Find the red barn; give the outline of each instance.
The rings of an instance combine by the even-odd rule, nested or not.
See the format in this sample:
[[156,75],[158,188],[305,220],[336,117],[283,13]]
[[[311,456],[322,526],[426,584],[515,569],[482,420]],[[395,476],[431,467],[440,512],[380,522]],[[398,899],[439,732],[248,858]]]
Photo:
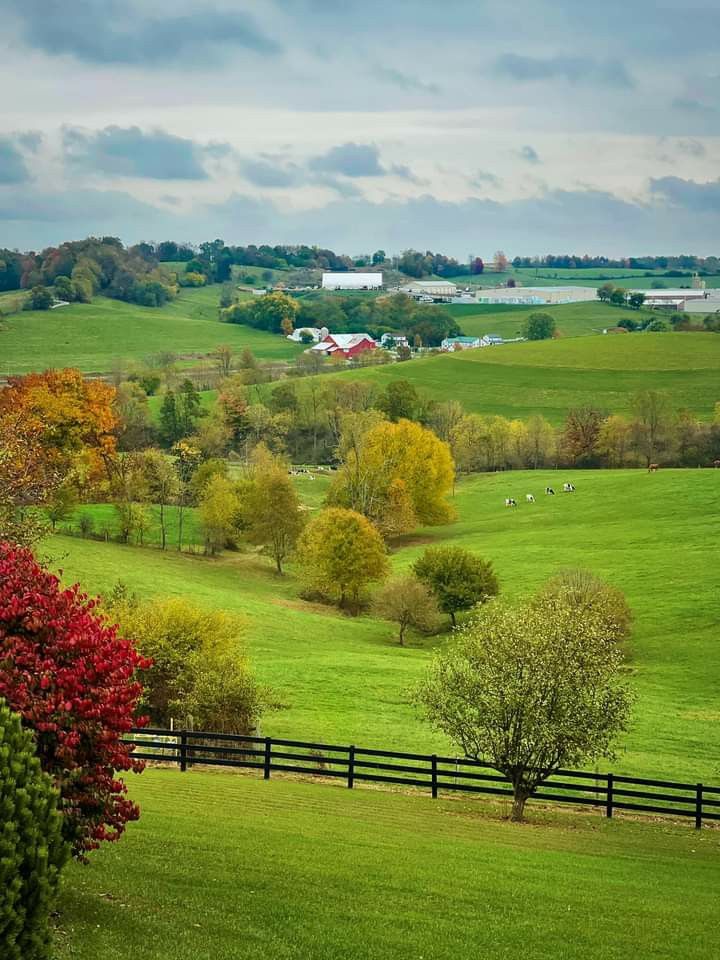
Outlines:
[[311,348],[312,351],[322,353],[327,356],[340,354],[347,359],[351,358],[364,351],[375,349],[376,344],[372,337],[365,333],[357,333],[355,334],[328,334],[322,341]]

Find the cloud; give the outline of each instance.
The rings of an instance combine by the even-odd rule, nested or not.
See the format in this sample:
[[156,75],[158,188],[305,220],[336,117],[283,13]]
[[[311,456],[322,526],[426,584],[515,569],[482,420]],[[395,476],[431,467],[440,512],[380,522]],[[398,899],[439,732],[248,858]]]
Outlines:
[[71,5],[54,0],[5,0],[3,6],[11,10],[19,20],[22,40],[29,46],[51,55],[68,55],[86,63],[140,65],[150,69],[178,64],[184,67],[212,66],[235,49],[266,55],[277,54],[281,49],[277,42],[256,27],[251,16],[245,12],[204,8],[188,14],[152,17],[143,14],[141,3],[134,7],[116,0],[75,0]]
[[[132,223],[149,223],[157,211],[153,206],[149,205],[122,191],[81,189],[58,192],[39,192],[28,189],[0,190],[0,222],[31,223],[37,232],[39,224],[55,224],[60,228],[52,233],[59,241],[80,233],[106,234],[115,223],[120,222],[126,224],[125,229],[132,229]],[[79,221],[86,224],[84,230],[79,231],[76,226]]]
[[25,182],[30,179],[30,173],[21,152],[18,148],[14,139],[7,136],[0,136],[0,184],[16,184]]
[[520,157],[527,162],[533,164],[537,164],[541,163],[540,157],[536,150],[530,145],[525,145],[518,152]]
[[294,186],[298,183],[302,173],[296,165],[287,163],[281,160],[265,159],[266,158],[254,159],[247,158],[241,161],[239,165],[240,172],[246,180],[259,187],[270,188],[282,188]]
[[189,139],[179,137],[157,129],[147,132],[135,127],[109,126],[101,130],[92,132],[70,127],[64,128],[62,135],[65,158],[70,164],[87,171],[108,175],[164,180],[176,179],[191,180],[205,180],[208,176],[203,161],[228,155],[232,149],[226,144],[201,145]]
[[468,181],[471,186],[481,189],[488,187],[498,187],[502,184],[500,178],[488,171],[479,170],[472,176],[468,178]]
[[703,183],[671,176],[649,180],[651,193],[664,199],[672,205],[699,213],[720,212],[720,179]]
[[691,113],[705,115],[716,113],[715,109],[707,105],[696,99],[681,97],[673,100],[671,105],[674,109]]
[[614,87],[627,89],[635,87],[635,82],[622,62],[613,59],[602,61],[596,61],[589,57],[566,57],[560,56],[545,58],[526,56],[513,53],[505,53],[495,60],[494,72],[500,76],[519,82],[533,82],[543,80],[561,80],[574,85],[583,84]]
[[695,157],[701,157],[706,155],[706,149],[703,143],[696,139],[690,138],[689,139],[679,140],[677,143],[677,147],[680,152]]
[[439,95],[442,91],[441,87],[435,83],[429,83],[419,78],[403,72],[394,68],[388,67],[380,64],[376,64],[372,71],[375,76],[389,84],[407,92],[418,92],[433,95]]
[[377,145],[350,142],[330,148],[325,154],[309,158],[308,168],[314,172],[338,175],[351,178],[395,176],[414,182],[419,182],[409,167],[398,163],[386,169],[380,161],[380,153]]

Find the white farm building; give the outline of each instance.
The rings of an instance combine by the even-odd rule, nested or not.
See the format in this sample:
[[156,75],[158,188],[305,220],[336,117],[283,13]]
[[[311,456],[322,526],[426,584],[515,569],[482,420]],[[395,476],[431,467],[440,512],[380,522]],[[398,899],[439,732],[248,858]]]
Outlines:
[[559,286],[537,287],[510,287],[491,288],[479,290],[476,296],[476,302],[490,304],[543,305],[592,301],[597,299],[597,288],[574,286]]
[[329,290],[368,290],[381,289],[383,284],[383,276],[381,272],[368,272],[364,273],[354,272],[323,272],[322,277],[322,288]]
[[457,296],[458,292],[456,284],[445,280],[432,280],[428,281],[414,281],[399,287],[400,292],[417,298],[424,297],[435,299],[451,298]]

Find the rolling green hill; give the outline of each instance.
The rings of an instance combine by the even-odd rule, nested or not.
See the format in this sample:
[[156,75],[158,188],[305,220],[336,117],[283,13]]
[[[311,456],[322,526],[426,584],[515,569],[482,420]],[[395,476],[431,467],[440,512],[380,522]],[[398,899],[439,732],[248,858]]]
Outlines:
[[477,336],[496,334],[509,339],[521,335],[522,324],[529,314],[540,312],[549,314],[555,319],[560,337],[574,337],[601,334],[604,329],[616,327],[619,321],[624,318],[635,320],[647,318],[648,312],[614,307],[600,302],[528,306],[510,305],[449,305],[444,308],[454,316],[466,335]]
[[248,346],[261,359],[290,359],[301,350],[282,337],[238,325],[221,323],[217,317],[220,287],[216,285],[202,288],[183,288],[175,300],[162,308],[147,308],[98,296],[91,304],[75,304],[50,311],[27,311],[8,317],[0,331],[0,376],[62,366],[72,366],[86,372],[108,372],[117,360],[140,360],[162,351],[170,351],[188,358],[202,356],[221,344],[229,344],[239,351]]
[[717,831],[706,830],[697,836],[687,825],[603,821],[599,815],[529,809],[532,825],[522,826],[501,821],[499,808],[487,800],[439,799],[361,788],[350,791],[339,786],[211,772],[148,769],[130,782],[131,795],[141,803],[141,817],[120,841],[92,855],[90,867],[72,864],[66,872],[59,907],[57,960],[206,960],[387,960],[450,960],[454,958],[597,960],[707,960],[715,936],[718,859]]
[[[459,521],[447,527],[422,530],[398,544],[391,558],[396,569],[406,569],[427,544],[443,542],[467,547],[494,561],[506,596],[526,596],[560,568],[586,566],[624,590],[635,614],[635,631],[629,647],[633,678],[639,697],[634,720],[616,769],[636,774],[711,780],[718,775],[717,747],[720,725],[717,701],[720,667],[717,655],[717,597],[720,593],[720,574],[712,552],[720,537],[717,503],[720,497],[720,470],[613,471],[549,472],[479,475],[460,483],[456,499]],[[287,707],[262,721],[267,734],[431,752],[448,750],[448,744],[420,721],[408,704],[405,691],[426,667],[431,650],[444,638],[418,639],[405,649],[397,647],[391,626],[370,617],[349,618],[330,608],[301,601],[291,566],[289,577],[275,578],[268,560],[251,551],[216,559],[58,536],[47,549],[52,556],[61,557],[65,580],[78,580],[90,592],[108,592],[120,578],[141,595],[190,595],[194,602],[246,615],[248,651],[261,679],[271,684]],[[311,507],[317,508],[325,480],[298,479],[299,488],[307,487]],[[546,483],[558,487],[566,476],[576,483],[575,495],[541,496]],[[505,510],[504,497],[515,496],[520,507]],[[524,493],[534,492],[539,502],[525,505]]]
[[[458,399],[468,411],[525,418],[538,412],[557,424],[562,422],[570,408],[590,404],[608,412],[628,412],[635,394],[644,388],[665,391],[676,409],[685,408],[707,419],[720,397],[720,335],[688,333],[638,333],[511,344],[383,366],[349,370],[332,376],[372,380],[382,386],[393,380],[405,379],[437,400]],[[470,326],[465,317],[462,325]]]

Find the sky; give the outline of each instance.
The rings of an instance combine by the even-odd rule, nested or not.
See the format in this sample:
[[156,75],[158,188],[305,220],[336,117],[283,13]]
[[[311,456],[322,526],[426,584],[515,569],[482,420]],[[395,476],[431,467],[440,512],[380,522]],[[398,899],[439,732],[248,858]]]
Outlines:
[[572,252],[614,256],[681,253],[720,254],[720,7],[715,0],[629,0],[586,5],[575,0],[518,0],[509,6],[477,0],[396,0],[392,5],[378,0],[163,0],[0,0],[0,78],[4,91],[0,125],[0,246],[30,250],[91,234],[120,236],[125,242],[222,238],[228,243],[309,243],[357,256],[374,250],[433,249],[463,259],[503,249],[509,256]]

